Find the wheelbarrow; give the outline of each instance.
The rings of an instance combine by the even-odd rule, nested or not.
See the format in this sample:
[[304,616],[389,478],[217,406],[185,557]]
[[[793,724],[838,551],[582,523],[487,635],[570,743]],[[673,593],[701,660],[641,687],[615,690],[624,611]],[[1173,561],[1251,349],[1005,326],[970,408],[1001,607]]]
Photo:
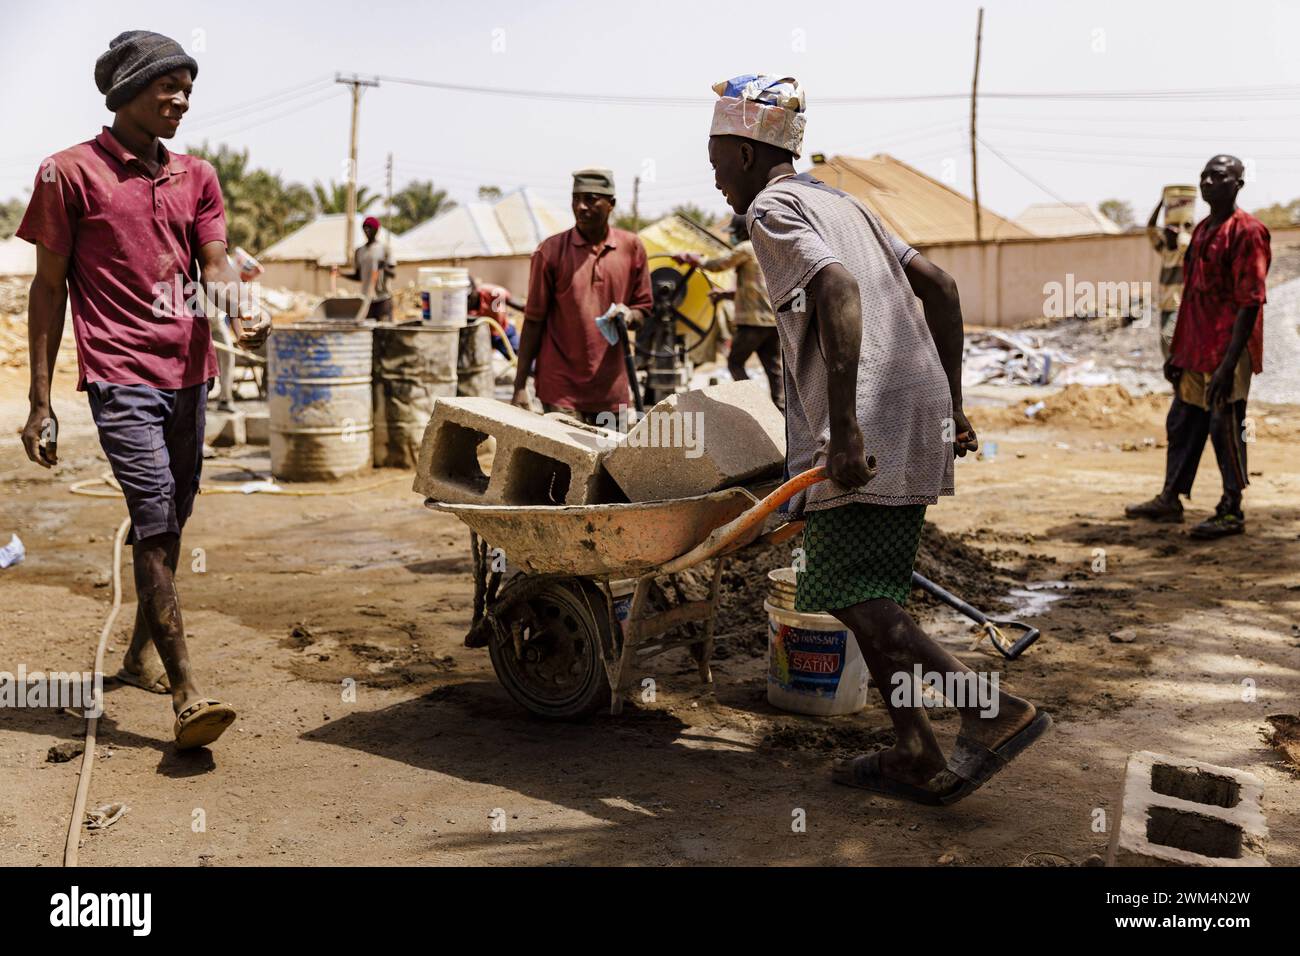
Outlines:
[[[470,528],[475,578],[474,621],[465,640],[466,647],[487,646],[498,678],[512,698],[538,716],[561,720],[582,718],[606,706],[619,715],[642,661],[676,647],[689,646],[703,682],[712,683],[710,663],[722,573],[727,557],[743,548],[764,546],[790,539],[803,525],[793,521],[764,534],[766,519],[793,496],[827,478],[822,466],[792,477],[760,500],[746,488],[735,488],[696,497],[642,503],[571,506],[494,506],[425,502],[429,507],[454,514]],[[709,561],[714,561],[707,598],[686,600],[669,607],[655,579],[666,577],[677,588],[676,574]],[[511,567],[521,572],[502,582]]]

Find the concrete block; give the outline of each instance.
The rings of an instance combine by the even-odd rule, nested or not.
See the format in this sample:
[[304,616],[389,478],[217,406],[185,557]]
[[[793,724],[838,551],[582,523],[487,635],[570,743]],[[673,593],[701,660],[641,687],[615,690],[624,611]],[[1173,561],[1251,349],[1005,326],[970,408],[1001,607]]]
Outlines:
[[247,443],[251,445],[268,445],[270,432],[268,412],[245,413],[245,426]]
[[[427,497],[450,503],[526,505],[575,505],[625,500],[604,469],[602,462],[616,442],[617,436],[535,413],[486,397],[437,398],[420,447],[414,491]],[[492,438],[497,448],[487,471],[479,447]]]
[[1205,866],[1209,867],[1268,866],[1265,856],[1267,828],[1261,805],[1263,784],[1254,774],[1184,758],[1164,756],[1150,752],[1134,752],[1128,759],[1120,801],[1119,819],[1113,824],[1107,862],[1109,866]]
[[212,411],[205,415],[205,441],[214,447],[227,447],[246,444],[247,440],[245,414],[239,411],[231,412]]
[[780,474],[785,458],[785,420],[771,400],[766,381],[749,380],[722,384],[675,394],[658,403],[629,431],[623,443],[606,458],[605,467],[630,501],[648,501],[700,495],[764,476]]

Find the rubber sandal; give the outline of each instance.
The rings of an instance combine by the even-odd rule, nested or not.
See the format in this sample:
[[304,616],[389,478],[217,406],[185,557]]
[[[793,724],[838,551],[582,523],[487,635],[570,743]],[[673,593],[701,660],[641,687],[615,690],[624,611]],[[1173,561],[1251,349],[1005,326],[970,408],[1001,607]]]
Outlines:
[[154,694],[171,694],[170,683],[165,670],[159,661],[157,673],[149,670],[143,673],[131,671],[123,667],[114,675],[114,679],[122,683],[139,688]]
[[[866,790],[879,795],[926,805],[940,805],[945,803],[950,791],[948,786],[937,788],[907,783],[884,775],[880,768],[880,752],[875,752],[836,763],[832,773],[833,782]],[[945,770],[938,773],[928,782],[942,781],[954,788],[962,783]]]
[[1003,769],[1018,755],[1044,734],[1053,725],[1049,713],[1039,711],[1033,721],[995,749],[991,750],[967,737],[959,735],[956,747],[948,763],[948,770],[961,781],[957,789],[940,799],[945,804],[957,801],[972,793]]
[[218,739],[236,718],[236,711],[231,707],[214,699],[205,698],[192,702],[177,714],[174,730],[178,750],[185,750],[204,746]]

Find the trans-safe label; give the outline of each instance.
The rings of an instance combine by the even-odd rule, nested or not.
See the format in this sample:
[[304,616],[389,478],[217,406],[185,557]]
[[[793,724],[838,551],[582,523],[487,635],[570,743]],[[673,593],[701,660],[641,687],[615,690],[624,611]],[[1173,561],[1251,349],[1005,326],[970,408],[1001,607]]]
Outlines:
[[825,631],[806,629],[769,621],[770,646],[768,679],[791,691],[829,698],[835,698],[843,668],[849,634],[847,630]]

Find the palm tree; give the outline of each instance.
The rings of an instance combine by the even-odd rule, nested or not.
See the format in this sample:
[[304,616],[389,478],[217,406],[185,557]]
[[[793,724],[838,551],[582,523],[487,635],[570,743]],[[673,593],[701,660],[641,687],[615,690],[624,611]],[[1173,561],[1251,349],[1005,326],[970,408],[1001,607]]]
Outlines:
[[230,247],[242,246],[256,252],[264,249],[309,219],[313,212],[313,195],[301,184],[284,182],[279,175],[262,170],[249,170],[249,151],[233,149],[223,143],[214,150],[205,142],[202,146],[186,148],[189,154],[207,160],[214,167],[221,185],[227,221],[227,237]]
[[[347,183],[340,184],[330,180],[328,187],[317,181],[313,186],[316,204],[321,214],[330,214],[347,213]],[[367,212],[373,204],[381,198],[378,194],[371,194],[368,187],[358,185],[356,191],[356,212]]]
[[392,197],[394,212],[388,227],[395,233],[402,233],[413,227],[455,207],[456,203],[448,197],[445,189],[436,189],[432,181],[415,180],[410,182]]

